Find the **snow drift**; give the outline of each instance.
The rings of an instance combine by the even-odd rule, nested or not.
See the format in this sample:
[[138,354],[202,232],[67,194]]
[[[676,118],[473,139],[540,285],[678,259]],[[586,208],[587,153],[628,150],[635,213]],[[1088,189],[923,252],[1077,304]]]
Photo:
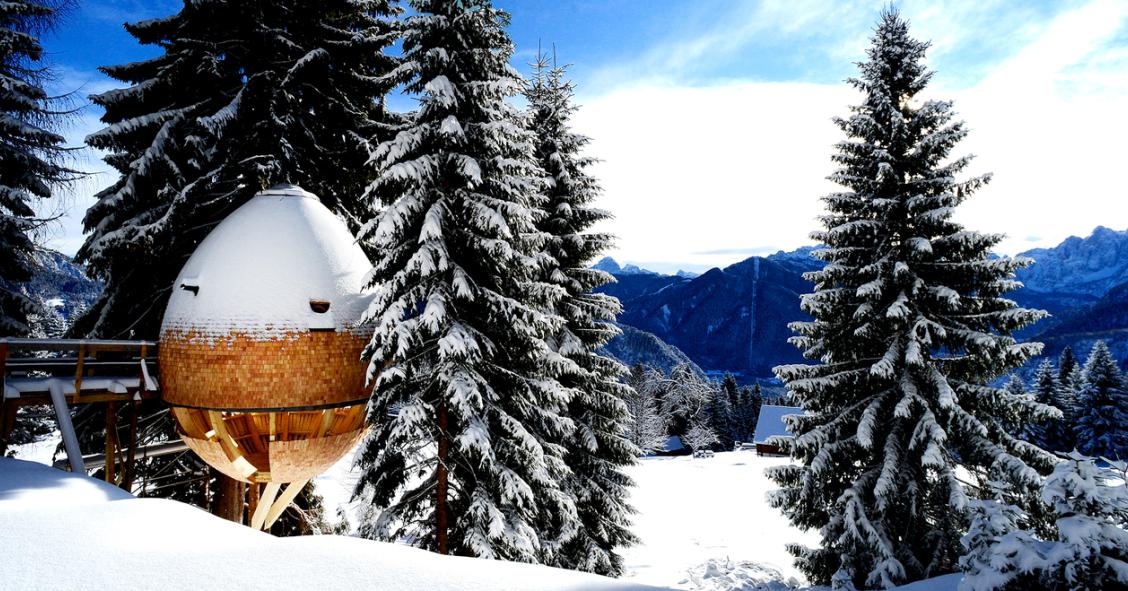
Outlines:
[[382,589],[402,591],[507,590],[644,590],[652,587],[548,567],[438,555],[409,547],[341,536],[279,538],[222,520],[192,506],[169,500],[136,498],[105,483],[31,462],[0,458],[0,546],[4,555],[0,578],[0,588],[29,591],[40,589],[191,589],[227,587],[243,589],[309,588],[324,589]]

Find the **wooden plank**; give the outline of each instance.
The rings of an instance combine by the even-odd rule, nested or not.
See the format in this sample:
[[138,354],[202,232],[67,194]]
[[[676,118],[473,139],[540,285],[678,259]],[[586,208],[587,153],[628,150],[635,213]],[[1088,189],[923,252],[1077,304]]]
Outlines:
[[104,438],[105,454],[104,477],[105,482],[112,484],[116,483],[115,473],[116,469],[117,444],[116,429],[117,418],[116,403],[110,402],[106,404],[105,413],[105,434]]
[[[103,391],[86,391],[79,401],[75,396],[68,394],[64,395],[69,404],[82,403],[123,402],[128,402],[132,400],[135,393],[118,393]],[[32,393],[21,393],[20,398],[8,400],[20,406],[39,405],[48,405],[52,404],[49,392],[34,392]],[[150,399],[158,397],[142,395],[142,399]]]
[[323,410],[319,428],[313,438],[319,438],[328,435],[336,413],[336,409],[331,408]]
[[276,441],[277,425],[277,413],[273,412],[269,412],[269,441]]
[[254,529],[262,530],[268,514],[274,502],[280,487],[282,483],[270,482],[266,484],[259,498],[251,519],[250,526]]
[[135,463],[136,459],[138,416],[138,408],[139,402],[134,401],[129,403],[130,407],[130,424],[127,459],[124,468],[124,473],[121,485],[122,489],[128,492],[132,492],[132,487],[134,476],[136,472]]
[[222,412],[210,410],[207,413],[212,429],[216,432],[216,437],[237,472],[245,478],[252,477],[257,470],[244,456],[238,444],[228,432],[224,423]]
[[268,513],[261,529],[265,530],[270,528],[276,521],[309,481],[309,479],[290,482],[279,497],[272,505]]
[[256,424],[255,419],[256,413],[246,413],[244,418],[247,429],[249,442],[248,448],[253,452],[258,453],[264,453],[267,451],[263,446],[261,435]]
[[81,389],[83,368],[85,360],[85,345],[79,345],[79,349],[77,359],[75,375],[75,392],[73,396],[73,402],[77,403],[81,397]]

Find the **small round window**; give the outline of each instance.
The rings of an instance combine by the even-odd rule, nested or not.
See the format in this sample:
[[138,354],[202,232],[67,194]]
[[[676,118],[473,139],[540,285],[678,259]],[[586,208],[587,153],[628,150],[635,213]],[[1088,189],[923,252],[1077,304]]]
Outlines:
[[321,300],[311,299],[309,302],[310,309],[315,313],[322,314],[327,312],[330,308],[330,302],[325,300]]

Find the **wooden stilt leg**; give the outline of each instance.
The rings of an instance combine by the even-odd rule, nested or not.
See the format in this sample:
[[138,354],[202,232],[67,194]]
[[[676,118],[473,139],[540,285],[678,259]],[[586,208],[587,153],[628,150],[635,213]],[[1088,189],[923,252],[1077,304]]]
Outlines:
[[137,431],[138,409],[139,402],[133,401],[129,403],[130,407],[130,426],[128,444],[128,452],[126,461],[123,470],[124,474],[122,479],[121,488],[128,492],[132,492],[132,487],[136,469],[135,464],[135,458],[137,443]]
[[444,555],[449,553],[448,542],[448,519],[447,510],[448,478],[446,462],[449,452],[449,439],[447,435],[448,423],[448,413],[445,401],[440,401],[438,411],[439,432],[438,437],[438,458],[435,514],[436,518],[436,538],[437,552]]
[[117,448],[116,434],[117,412],[116,403],[111,401],[106,403],[105,416],[105,455],[104,478],[105,482],[113,484],[116,480],[115,475]]
[[281,485],[275,482],[271,482],[266,484],[258,500],[257,506],[254,511],[250,525],[254,529],[265,529],[263,525],[265,521]]
[[265,530],[270,528],[310,480],[306,479],[289,483],[276,501],[272,504],[261,529]]

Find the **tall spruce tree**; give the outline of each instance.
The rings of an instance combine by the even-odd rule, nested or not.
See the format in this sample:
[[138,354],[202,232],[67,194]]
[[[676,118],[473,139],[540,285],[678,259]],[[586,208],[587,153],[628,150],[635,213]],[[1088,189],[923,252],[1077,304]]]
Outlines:
[[[532,138],[521,113],[506,101],[523,90],[523,81],[508,63],[514,48],[504,29],[509,17],[485,0],[416,0],[404,25],[402,66],[407,92],[419,95],[420,108],[393,140],[381,144],[372,154],[377,178],[368,191],[379,213],[362,229],[361,238],[383,255],[373,267],[373,284],[382,286],[366,314],[376,330],[367,351],[376,388],[370,406],[371,431],[358,460],[361,471],[356,494],[378,508],[378,518],[361,526],[364,536],[403,540],[439,552],[532,562],[541,561],[547,546],[562,544],[577,521],[575,503],[559,484],[570,475],[562,443],[574,429],[564,412],[573,392],[546,376],[544,367],[574,363],[550,350],[545,339],[560,333],[565,322],[552,311],[566,290],[541,280],[541,272],[552,258],[542,252],[547,238],[535,225],[543,212]],[[558,531],[545,531],[549,521]]]
[[161,48],[159,57],[100,69],[109,76],[130,86],[90,97],[104,112],[105,128],[90,135],[86,143],[109,153],[105,161],[122,174],[119,179],[99,193],[84,222],[89,235],[76,256],[107,284],[101,297],[73,331],[88,336],[155,338],[174,277],[209,230],[260,189],[280,183],[295,183],[312,192],[356,229],[364,207],[362,196],[369,178],[365,168],[368,138],[383,139],[382,129],[391,119],[383,107],[383,96],[395,84],[393,60],[382,52],[395,40],[391,0],[312,0],[245,2],[230,0],[186,1],[177,15],[125,25],[127,31],[142,44]]
[[803,297],[802,306],[815,320],[793,324],[792,342],[817,364],[780,366],[775,371],[807,414],[789,420],[794,439],[784,446],[797,464],[770,468],[769,475],[780,487],[769,499],[799,527],[819,529],[821,548],[789,547],[802,571],[815,583],[889,588],[900,583],[955,570],[969,494],[956,473],[959,464],[982,477],[1008,481],[1031,502],[1042,470],[1049,470],[1052,457],[1006,432],[1006,425],[1045,417],[1052,410],[987,384],[1037,353],[1041,345],[1017,343],[1011,332],[1040,318],[1044,313],[1022,309],[1000,295],[1019,285],[1012,277],[1025,261],[989,256],[1000,237],[966,230],[952,220],[953,209],[989,179],[954,180],[971,159],[949,155],[967,132],[948,102],[916,99],[931,77],[923,62],[928,44],[909,37],[908,22],[892,9],[883,11],[858,77],[848,80],[864,97],[848,118],[835,120],[848,139],[839,143],[833,158],[840,168],[829,178],[847,189],[823,198],[828,210],[813,238],[826,247],[816,253],[828,265],[807,275],[816,291]]
[[624,400],[632,394],[630,387],[619,379],[627,371],[621,364],[598,351],[621,331],[613,324],[622,307],[616,298],[592,290],[614,280],[610,273],[590,268],[590,264],[614,242],[612,236],[590,231],[593,225],[610,217],[610,213],[592,206],[600,187],[587,170],[596,160],[581,154],[589,139],[572,131],[574,85],[566,77],[565,67],[549,63],[547,55],[539,55],[524,93],[529,105],[529,125],[535,137],[534,157],[546,176],[543,206],[545,213],[536,226],[546,235],[545,251],[553,259],[541,273],[546,282],[559,286],[565,295],[556,302],[555,312],[565,320],[561,330],[548,338],[549,347],[560,359],[545,366],[549,376],[573,392],[565,412],[576,428],[564,440],[566,464],[570,470],[561,485],[575,501],[579,519],[571,538],[545,555],[546,564],[612,576],[622,575],[622,559],[615,549],[638,541],[629,531],[632,508],[626,500],[632,481],[622,470],[633,463],[640,450],[624,436],[631,418]]
[[29,315],[48,313],[20,289],[22,283],[30,280],[36,266],[33,232],[45,222],[38,218],[34,208],[35,202],[50,198],[57,189],[76,178],[76,173],[64,164],[64,138],[57,132],[62,113],[57,112],[44,88],[48,70],[44,62],[44,52],[38,37],[53,26],[57,18],[59,2],[13,0],[0,3],[0,336],[25,336],[30,332]]
[[1059,356],[1058,365],[1058,379],[1060,383],[1064,384],[1069,378],[1077,367],[1078,363],[1074,354],[1071,346],[1066,345]]
[[1087,456],[1117,460],[1128,460],[1128,385],[1104,341],[1096,341],[1082,371],[1082,386],[1078,392],[1075,425],[1076,447],[1079,452]]
[[1040,423],[1032,423],[1029,429],[1030,441],[1046,450],[1056,452],[1070,451],[1073,439],[1071,431],[1072,409],[1065,401],[1062,386],[1058,379],[1058,371],[1047,358],[1038,367],[1034,376],[1033,394],[1037,402],[1057,408],[1061,413],[1060,417],[1050,418]]

